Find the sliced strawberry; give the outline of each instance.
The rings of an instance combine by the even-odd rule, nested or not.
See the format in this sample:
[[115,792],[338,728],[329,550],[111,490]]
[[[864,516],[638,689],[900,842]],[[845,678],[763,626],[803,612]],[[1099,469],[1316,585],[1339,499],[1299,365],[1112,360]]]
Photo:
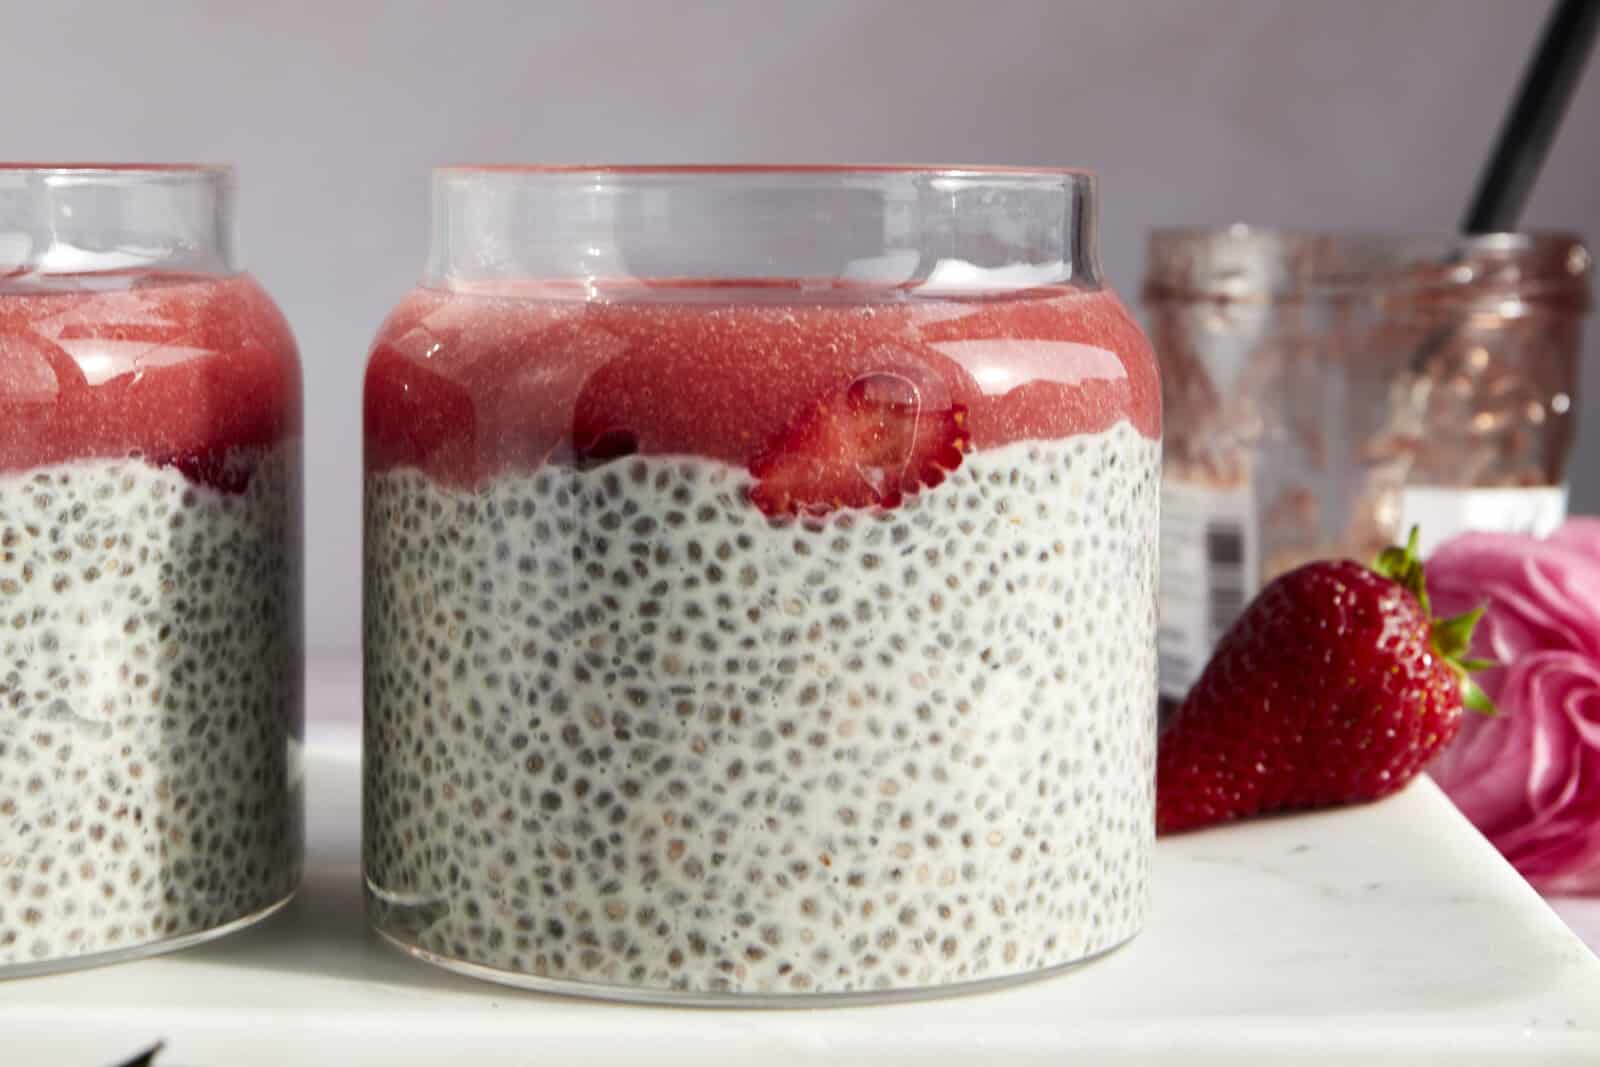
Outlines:
[[238,457],[230,455],[227,449],[199,448],[186,451],[161,460],[160,465],[174,467],[191,482],[212,488],[226,494],[240,494],[246,490],[253,472],[249,464]]
[[579,469],[587,469],[638,453],[639,447],[636,435],[626,429],[614,429],[598,433],[586,440],[574,439],[572,446],[574,462]]
[[626,427],[614,427],[587,440],[577,438],[572,432],[573,412],[588,381],[624,350],[624,343],[599,324],[568,308],[555,313],[545,310],[538,332],[531,332],[526,324],[539,310],[523,311],[517,370],[498,383],[480,377],[472,384],[480,412],[494,421],[498,465],[534,469],[547,462],[564,460],[570,448],[578,465],[603,463],[639,451],[637,437]]
[[843,508],[897,507],[907,494],[939,485],[959,465],[970,442],[965,405],[952,402],[929,405],[927,391],[903,373],[877,372],[857,377],[840,395],[821,402],[756,456],[749,469],[757,480],[750,498],[766,515],[820,515]]
[[[366,378],[366,465],[371,472],[412,465],[447,483],[471,487],[481,478],[504,469],[533,470],[557,455],[563,459],[576,398],[590,376],[618,353],[621,343],[602,328],[588,323],[586,306],[580,302],[525,301],[484,297],[451,297],[425,290],[407,298],[381,329],[370,358]],[[620,455],[618,442],[607,442],[603,449]]]
[[469,484],[475,475],[476,406],[467,390],[388,346],[380,345],[373,353],[368,364],[364,393],[366,462],[376,468],[427,465],[450,469]]
[[84,386],[84,378],[80,368],[59,347],[36,335],[21,331],[9,334],[0,334],[0,405],[21,406],[56,402],[64,391],[81,390]]

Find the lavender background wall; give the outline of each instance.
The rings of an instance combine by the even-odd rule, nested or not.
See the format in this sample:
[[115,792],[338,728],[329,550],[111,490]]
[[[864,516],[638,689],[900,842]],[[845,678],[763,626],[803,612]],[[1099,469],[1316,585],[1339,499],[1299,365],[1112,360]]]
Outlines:
[[[428,167],[448,161],[937,161],[1075,164],[1103,175],[1103,251],[1114,285],[1135,293],[1147,228],[1173,222],[1448,228],[1457,220],[1546,6],[1510,0],[1121,0],[808,0],[804,3],[521,3],[459,2],[101,3],[55,0],[0,9],[0,155],[16,159],[208,160],[239,166],[244,256],[287,311],[302,344],[308,383],[310,637],[314,650],[353,650],[359,641],[359,380],[366,343],[382,316],[418,275],[425,249]],[[1600,64],[1590,68],[1525,222],[1577,229],[1600,242]],[[1600,512],[1600,330],[1592,323],[1574,504]]]

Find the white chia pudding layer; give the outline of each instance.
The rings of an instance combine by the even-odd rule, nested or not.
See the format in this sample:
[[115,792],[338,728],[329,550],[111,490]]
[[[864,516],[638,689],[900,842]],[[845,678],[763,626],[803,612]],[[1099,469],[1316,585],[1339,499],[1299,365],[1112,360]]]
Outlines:
[[89,460],[0,475],[0,976],[185,939],[252,916],[287,898],[298,882],[302,850],[299,451],[296,443],[237,460],[255,468],[243,493],[225,494],[138,459]]
[[627,458],[587,470],[558,467],[501,476],[475,492],[440,486],[415,469],[370,476],[366,489],[365,867],[370,911],[380,931],[429,953],[522,976],[681,993],[838,993],[930,987],[1024,974],[1080,960],[1131,938],[1145,920],[1153,833],[1156,533],[1160,445],[1122,422],[1104,433],[974,452],[944,483],[888,511],[841,514],[810,523],[768,519],[746,500],[749,475],[729,464],[677,457]]

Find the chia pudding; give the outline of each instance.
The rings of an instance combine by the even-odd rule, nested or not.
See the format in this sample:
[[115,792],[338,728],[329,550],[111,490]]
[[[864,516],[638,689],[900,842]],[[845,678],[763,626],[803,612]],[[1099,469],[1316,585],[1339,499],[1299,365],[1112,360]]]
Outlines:
[[1152,838],[1159,389],[1150,349],[1116,297],[1104,290],[1045,285],[978,299],[812,291],[779,283],[591,287],[581,295],[538,284],[419,289],[392,314],[375,343],[366,379],[365,870],[371,919],[383,935],[433,962],[532,987],[707,1001],[937,989],[1043,972],[1099,954],[1133,936],[1146,917]]
[[298,881],[301,861],[300,498],[300,380],[292,337],[269,297],[248,277],[149,272],[0,280],[0,978],[117,959],[187,944],[263,914],[288,898]]

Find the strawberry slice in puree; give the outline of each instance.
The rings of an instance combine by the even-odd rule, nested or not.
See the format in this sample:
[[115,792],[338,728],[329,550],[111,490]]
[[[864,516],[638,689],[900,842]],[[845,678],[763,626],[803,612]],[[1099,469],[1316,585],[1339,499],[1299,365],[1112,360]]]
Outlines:
[[809,514],[818,515],[845,508],[898,507],[907,494],[938,485],[959,466],[970,443],[966,406],[925,388],[903,370],[875,372],[854,379],[840,395],[823,400],[755,457],[748,468],[757,481],[749,493],[753,502],[768,516]]

